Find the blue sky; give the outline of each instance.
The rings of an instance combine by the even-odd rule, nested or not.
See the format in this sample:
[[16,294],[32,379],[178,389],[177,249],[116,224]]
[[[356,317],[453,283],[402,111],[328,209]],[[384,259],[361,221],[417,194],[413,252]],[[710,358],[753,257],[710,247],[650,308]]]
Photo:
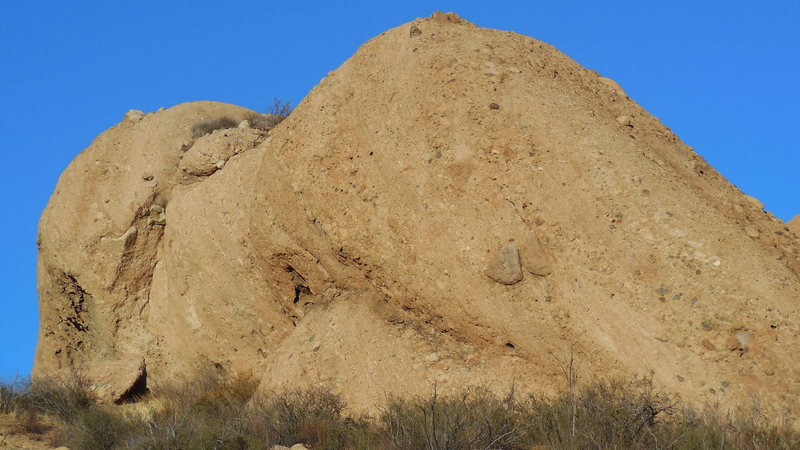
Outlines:
[[519,32],[552,44],[583,65],[618,81],[631,97],[659,118],[741,190],[760,199],[771,212],[785,221],[800,213],[800,174],[800,1],[782,1],[494,1],[312,2],[204,1],[0,1],[0,143],[5,169],[0,179],[5,205],[2,209],[2,313],[0,317],[0,378],[30,373],[38,323],[35,271],[37,221],[63,169],[94,137],[120,120],[128,109],[154,110],[192,100],[218,100],[264,112],[275,96],[297,104],[319,80],[349,57],[362,43],[385,30],[438,10],[454,11],[478,25]]

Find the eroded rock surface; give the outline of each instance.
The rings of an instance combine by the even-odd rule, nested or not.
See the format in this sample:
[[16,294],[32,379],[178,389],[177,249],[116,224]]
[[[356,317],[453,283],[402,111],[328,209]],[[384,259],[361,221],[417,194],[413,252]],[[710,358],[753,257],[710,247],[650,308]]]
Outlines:
[[[42,317],[34,376],[59,368],[94,367],[119,359],[146,361],[148,382],[192,376],[199,369],[261,378],[262,390],[325,384],[342,394],[355,409],[370,409],[390,395],[426,394],[434,383],[443,391],[482,383],[501,390],[510,385],[543,393],[561,388],[560,362],[571,350],[587,377],[650,374],[661,388],[680,393],[683,400],[730,405],[755,393],[770,407],[789,409],[798,404],[800,347],[798,240],[784,230],[786,225],[736,189],[656,119],[631,100],[616,83],[582,67],[552,47],[523,35],[480,28],[450,14],[399,26],[376,37],[318,85],[284,122],[273,129],[252,126],[261,116],[240,107],[210,102],[185,104],[154,113],[133,113],[97,138],[65,171],[41,219],[39,242],[39,291]],[[487,277],[487,263],[500,251],[501,276]]]
[[90,387],[100,400],[116,403],[132,400],[137,396],[144,394],[147,390],[147,381],[146,364],[141,358],[123,358],[107,361],[93,361],[84,375],[90,383]]

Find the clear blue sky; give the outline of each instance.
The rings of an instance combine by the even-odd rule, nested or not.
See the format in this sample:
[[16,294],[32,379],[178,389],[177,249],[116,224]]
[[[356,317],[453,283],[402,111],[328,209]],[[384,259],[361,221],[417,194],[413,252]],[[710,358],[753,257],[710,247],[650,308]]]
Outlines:
[[5,205],[2,209],[2,311],[0,315],[0,378],[30,373],[38,323],[35,271],[37,221],[63,169],[94,137],[120,120],[128,109],[154,110],[193,100],[217,100],[263,111],[276,95],[295,104],[328,72],[336,68],[365,41],[387,29],[439,10],[452,11],[481,26],[521,32],[552,44],[582,64],[618,81],[631,97],[664,122],[734,184],[763,201],[767,209],[785,221],[800,211],[800,1],[773,1],[523,1],[279,2],[257,1],[38,1],[4,0],[0,5],[0,142],[5,168],[0,180]]

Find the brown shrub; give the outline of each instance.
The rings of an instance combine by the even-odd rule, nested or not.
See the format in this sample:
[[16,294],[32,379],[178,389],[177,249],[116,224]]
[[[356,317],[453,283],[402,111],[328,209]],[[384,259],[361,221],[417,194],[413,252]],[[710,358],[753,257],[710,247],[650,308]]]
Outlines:
[[410,399],[390,399],[380,417],[380,424],[385,438],[389,440],[394,448],[435,449],[469,449],[480,448],[509,449],[526,447],[525,440],[533,418],[526,416],[527,403],[520,400],[513,389],[506,395],[500,398],[484,388],[474,388],[456,395],[442,396],[435,389],[430,397],[417,397]]
[[266,115],[272,115],[284,118],[288,117],[291,113],[293,109],[290,102],[286,102],[282,101],[278,98],[274,98],[271,106],[267,108]]
[[235,128],[238,124],[233,119],[226,117],[196,124],[192,127],[192,134],[194,140],[220,129],[224,129]]
[[0,382],[0,413],[5,414],[14,413],[18,411],[23,404],[25,394],[28,390],[29,386],[29,381],[16,378],[15,380]]
[[92,408],[96,403],[96,398],[90,389],[88,380],[78,371],[65,376],[53,376],[45,377],[32,381],[26,397],[27,402],[41,412],[67,422],[76,417],[78,412]]
[[80,376],[35,381],[27,391],[0,385],[0,399],[19,416],[22,427],[30,431],[41,430],[40,414],[46,414],[60,422],[54,444],[85,449],[116,448],[164,449],[189,448],[267,449],[276,444],[290,446],[301,442],[314,449],[529,449],[536,446],[558,449],[607,448],[710,448],[789,449],[800,448],[800,436],[788,423],[771,421],[757,403],[731,414],[719,414],[717,409],[701,410],[689,408],[657,389],[648,378],[623,381],[599,381],[579,387],[576,376],[565,391],[555,396],[522,396],[512,389],[501,397],[484,388],[471,388],[456,394],[442,395],[434,388],[430,397],[390,398],[377,418],[347,416],[341,397],[323,388],[283,392],[253,397],[257,384],[250,380],[228,380],[207,374],[190,382],[154,387],[150,393],[139,399],[139,405],[98,405]]

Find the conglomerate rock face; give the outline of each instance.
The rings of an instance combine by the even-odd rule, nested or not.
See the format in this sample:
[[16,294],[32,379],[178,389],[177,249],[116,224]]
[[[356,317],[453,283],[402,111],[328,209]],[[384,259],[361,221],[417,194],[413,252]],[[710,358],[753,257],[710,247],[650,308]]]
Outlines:
[[231,375],[260,377],[263,390],[324,384],[341,393],[356,408],[369,409],[390,394],[403,395],[482,384],[548,393],[563,386],[560,364],[572,354],[585,377],[651,375],[657,384],[690,400],[732,405],[756,393],[775,408],[796,408],[800,391],[800,237],[733,186],[656,119],[632,101],[616,83],[582,67],[547,44],[513,33],[480,28],[449,14],[438,14],[389,30],[363,45],[354,56],[325,78],[283,123],[270,130],[251,125],[261,116],[244,108],[213,102],[192,103],[149,114],[131,112],[75,159],[61,178],[40,222],[39,282],[41,325],[34,376],[71,368],[107,367],[112,361],[131,361],[130,368],[145,365],[148,384],[209,370]]

